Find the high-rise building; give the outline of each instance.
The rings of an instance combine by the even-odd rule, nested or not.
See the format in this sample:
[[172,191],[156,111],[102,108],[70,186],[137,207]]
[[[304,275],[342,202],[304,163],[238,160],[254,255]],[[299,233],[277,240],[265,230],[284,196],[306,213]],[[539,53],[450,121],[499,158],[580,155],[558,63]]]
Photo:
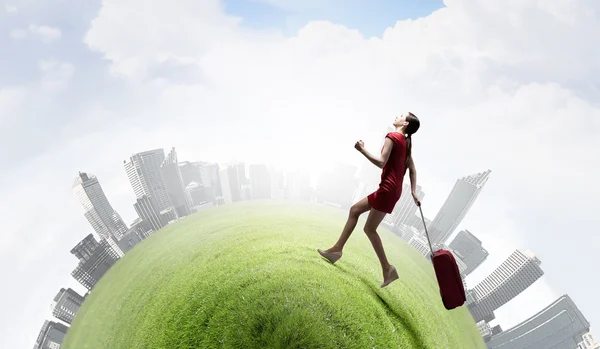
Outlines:
[[200,162],[199,167],[201,175],[201,184],[212,189],[214,192],[215,197],[222,197],[223,195],[221,186],[220,175],[220,166],[216,163]]
[[220,179],[221,186],[222,198],[224,204],[229,204],[233,202],[233,192],[236,188],[232,188],[230,178],[231,172],[229,168],[224,168],[219,171]]
[[185,188],[179,166],[175,149],[173,147],[161,165],[161,171],[165,186],[171,202],[176,212],[178,217],[183,217],[189,215],[192,204],[185,192]]
[[353,204],[353,199],[358,188],[359,181],[355,176],[357,169],[355,166],[349,165],[337,164],[332,172],[323,174],[318,181],[317,196],[320,201],[333,204],[345,209],[349,208]]
[[83,207],[85,211],[84,215],[93,228],[97,239],[107,238],[112,236],[119,240],[128,228],[119,215],[111,206],[96,176],[90,174],[79,172],[72,186],[72,188],[79,202]]
[[492,330],[490,325],[485,321],[479,321],[476,325],[481,335],[485,342],[488,342],[492,337]]
[[173,205],[166,187],[161,168],[165,158],[163,149],[157,149],[134,154],[128,159],[123,161],[126,172],[137,199],[147,196],[151,199],[159,212],[170,209]]
[[227,177],[229,181],[229,188],[231,195],[231,202],[237,202],[242,200],[242,195],[241,188],[242,184],[240,181],[241,179],[239,174],[240,174],[239,164],[235,165],[229,166],[225,169],[229,175]]
[[33,349],[59,349],[65,337],[68,330],[68,327],[62,323],[49,321],[46,320],[43,325],[38,336],[34,345]]
[[215,191],[210,187],[204,185],[198,182],[193,181],[188,184],[185,190],[192,202],[193,206],[203,205],[207,203],[217,204],[217,199],[215,195]]
[[459,272],[463,277],[466,276],[465,271],[466,273],[467,267],[467,266],[463,259],[462,255],[457,251],[454,250],[447,246],[443,245],[442,244],[441,248],[445,249],[451,252],[451,253],[454,257],[457,265],[459,269]]
[[415,228],[411,226],[405,224],[401,224],[395,227],[394,226],[393,232],[397,235],[403,240],[408,243],[413,236],[419,236],[419,231]]
[[272,198],[277,199],[285,199],[286,182],[286,178],[284,173],[282,170],[274,168],[270,168],[269,173],[270,171],[271,185],[271,194]]
[[55,297],[51,306],[52,312],[55,317],[69,324],[71,324],[79,308],[82,304],[85,298],[70,288],[67,289],[61,288]]
[[[390,226],[396,227],[402,224],[406,224],[408,219],[413,216],[417,213],[417,206],[414,201],[410,184],[404,183],[401,196],[395,206],[391,214],[386,215],[384,218],[384,222]],[[420,201],[423,201],[425,194],[420,186],[417,185],[416,189],[417,195]]]
[[310,177],[307,173],[297,172],[287,172],[285,176],[285,187],[284,198],[287,199],[294,200],[311,201],[313,194],[313,189],[310,184]]
[[266,165],[262,164],[249,165],[249,178],[252,195],[252,199],[267,199],[271,198],[271,180],[269,171]]
[[134,208],[141,219],[149,224],[153,231],[157,231],[168,224],[169,220],[167,220],[166,216],[160,213],[154,202],[147,196],[145,195],[137,199],[136,203],[134,204]]
[[413,236],[408,242],[410,246],[414,248],[420,253],[427,258],[431,253],[431,249],[426,239],[420,236]]
[[432,242],[437,243],[444,243],[451,235],[464,218],[478,196],[484,186],[488,181],[491,170],[461,178],[457,180],[450,194],[434,219],[430,227],[428,226]]
[[578,343],[578,345],[577,349],[600,349],[600,344],[592,334],[588,332],[583,335],[582,338],[581,342]]
[[473,288],[473,294],[475,301],[469,305],[470,312],[476,322],[483,320],[490,321],[495,318],[493,312],[514,298],[540,278],[544,273],[540,267],[541,261],[530,251],[523,252],[516,250],[497,268],[488,276]]
[[77,267],[71,274],[78,282],[89,290],[91,290],[106,272],[117,260],[114,256],[114,252],[111,252],[112,248],[105,239],[99,243],[95,240],[92,234],[90,234],[76,245],[71,251],[80,261]]
[[193,162],[185,161],[179,163],[179,166],[183,181],[184,186],[186,187],[192,182],[196,182],[202,185],[202,177],[200,169],[202,164],[201,162]]
[[565,349],[572,349],[577,348],[578,344],[582,341],[584,334],[589,331],[589,323],[568,295],[563,295],[555,301],[531,317],[510,329],[499,333],[493,336],[487,344],[487,348],[492,349],[533,349],[542,348]]
[[457,252],[461,257],[462,261],[466,264],[467,268],[464,275],[468,275],[472,272],[485,261],[489,254],[482,246],[482,242],[478,239],[470,232],[467,230],[461,230],[449,245],[449,248]]

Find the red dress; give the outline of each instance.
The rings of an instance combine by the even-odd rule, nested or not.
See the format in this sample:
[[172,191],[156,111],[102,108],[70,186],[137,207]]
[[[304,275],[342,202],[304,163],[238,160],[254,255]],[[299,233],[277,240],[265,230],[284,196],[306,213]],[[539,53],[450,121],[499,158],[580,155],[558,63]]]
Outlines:
[[382,171],[381,180],[378,190],[368,196],[368,201],[373,209],[390,214],[393,210],[402,193],[402,186],[406,170],[405,165],[406,155],[406,139],[404,135],[396,132],[391,132],[386,135],[386,138],[390,138],[393,142],[393,146],[388,160]]

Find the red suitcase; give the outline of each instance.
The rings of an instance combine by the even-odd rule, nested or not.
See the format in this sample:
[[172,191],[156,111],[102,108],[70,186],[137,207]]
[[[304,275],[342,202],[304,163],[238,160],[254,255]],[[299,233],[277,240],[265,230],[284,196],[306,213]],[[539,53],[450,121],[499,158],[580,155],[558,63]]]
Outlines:
[[417,202],[420,212],[428,241],[432,254],[432,261],[436,276],[439,285],[441,298],[446,309],[450,310],[463,305],[466,300],[465,292],[462,280],[457,263],[453,255],[450,251],[442,249],[434,252],[429,238],[427,229],[421,207],[420,202]]

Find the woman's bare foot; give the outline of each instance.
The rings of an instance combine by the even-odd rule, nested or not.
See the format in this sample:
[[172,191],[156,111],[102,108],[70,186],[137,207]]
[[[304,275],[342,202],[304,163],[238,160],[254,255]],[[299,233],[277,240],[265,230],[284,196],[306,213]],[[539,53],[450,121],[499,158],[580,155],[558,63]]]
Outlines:
[[398,274],[394,266],[390,265],[389,269],[386,271],[384,271],[384,281],[380,288],[382,288],[386,287],[388,285],[399,278]]

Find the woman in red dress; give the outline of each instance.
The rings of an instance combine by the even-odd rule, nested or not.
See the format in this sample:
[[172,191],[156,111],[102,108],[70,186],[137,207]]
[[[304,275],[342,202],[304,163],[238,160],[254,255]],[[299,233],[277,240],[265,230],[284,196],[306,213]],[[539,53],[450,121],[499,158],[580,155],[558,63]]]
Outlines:
[[324,251],[320,249],[317,250],[323,257],[334,263],[341,258],[343,248],[354,229],[361,214],[370,211],[364,227],[365,232],[370,240],[382,266],[383,278],[382,288],[388,285],[399,277],[395,268],[387,260],[381,240],[376,230],[386,214],[391,213],[402,192],[402,186],[406,170],[409,171],[413,199],[418,203],[416,192],[416,170],[411,154],[412,143],[411,137],[420,127],[419,119],[413,114],[408,112],[396,117],[393,123],[396,131],[387,133],[380,157],[376,157],[365,150],[363,141],[359,141],[355,144],[355,148],[377,167],[382,168],[381,182],[377,190],[353,205],[350,210],[348,219],[339,239],[334,246]]

